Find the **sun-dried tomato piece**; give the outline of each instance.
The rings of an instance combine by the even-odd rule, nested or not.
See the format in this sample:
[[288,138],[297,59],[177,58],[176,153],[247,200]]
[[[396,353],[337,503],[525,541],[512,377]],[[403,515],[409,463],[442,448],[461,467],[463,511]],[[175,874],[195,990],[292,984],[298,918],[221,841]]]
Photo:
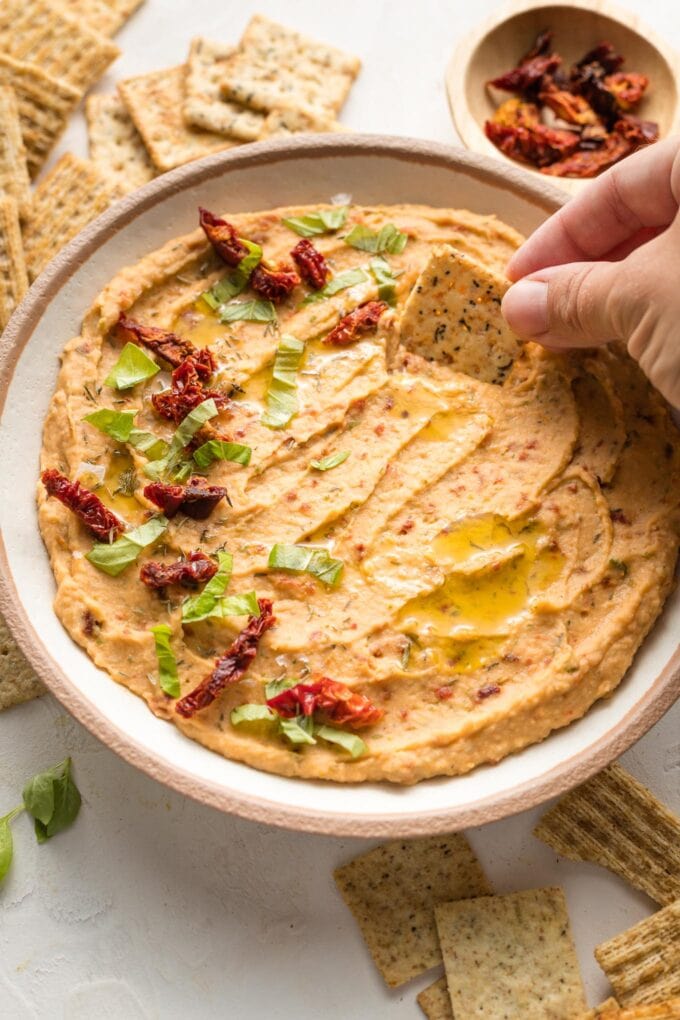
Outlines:
[[615,120],[620,114],[617,98],[611,90],[607,88],[602,70],[599,65],[587,65],[582,68],[575,69],[571,81],[571,85],[574,92],[583,96],[595,112],[604,120],[606,125],[611,128]]
[[620,67],[624,60],[623,56],[617,53],[612,44],[606,41],[602,41],[589,51],[577,62],[576,66],[580,68],[590,65],[599,65],[603,72],[610,74],[616,71]]
[[170,518],[176,515],[180,508],[184,497],[184,486],[178,484],[176,485],[157,482],[153,482],[146,485],[143,491],[144,496],[152,502],[162,510],[166,517]]
[[180,511],[195,520],[203,520],[207,518],[222,499],[227,496],[228,490],[221,486],[209,486],[201,476],[194,476],[184,485],[155,482],[146,485],[143,491],[146,498],[162,509],[166,517],[172,518]]
[[220,258],[229,266],[236,267],[242,259],[249,254],[248,249],[239,237],[234,227],[227,221],[216,216],[206,209],[199,207],[199,222],[207,238]]
[[330,274],[330,269],[325,258],[308,239],[302,238],[290,252],[303,280],[313,289],[318,290],[324,286]]
[[172,372],[171,388],[152,394],[151,400],[155,410],[160,416],[177,423],[181,422],[194,408],[208,399],[213,399],[219,411],[226,410],[232,403],[226,394],[205,388],[200,380],[195,358],[191,355]]
[[557,116],[570,123],[581,125],[594,125],[599,123],[597,115],[583,95],[570,92],[565,89],[560,89],[551,83],[545,91],[540,92],[538,99],[553,110]]
[[175,368],[182,364],[188,358],[192,358],[195,370],[201,379],[206,379],[215,371],[216,363],[211,351],[207,347],[199,350],[188,340],[178,335],[160,328],[144,325],[133,320],[121,313],[116,326],[117,335],[123,340],[143,344]]
[[554,33],[548,29],[543,29],[536,37],[531,47],[520,60],[519,64],[522,65],[539,56],[543,56],[550,53]]
[[645,74],[634,72],[616,72],[604,78],[604,85],[615,96],[619,106],[623,111],[631,111],[640,101],[649,84],[649,79]]
[[558,69],[561,63],[561,57],[556,53],[533,56],[511,70],[491,80],[489,84],[499,89],[524,94],[535,94],[540,91],[544,79]]
[[77,481],[71,481],[64,475],[55,469],[48,469],[42,472],[41,479],[49,497],[53,496],[76,515],[100,541],[111,542],[123,532],[124,526],[121,520],[105,506],[96,494],[83,486]]
[[189,552],[188,557],[166,564],[151,560],[144,563],[140,571],[140,579],[148,587],[155,589],[162,589],[170,585],[179,584],[191,587],[197,584],[209,581],[217,571],[218,567],[214,560],[200,551]]
[[615,132],[607,135],[600,147],[593,150],[581,150],[574,153],[565,159],[541,168],[541,172],[547,175],[577,178],[588,178],[596,176],[600,171],[612,165],[633,151],[636,146],[622,135]]
[[250,276],[250,285],[254,291],[273,303],[278,303],[284,300],[300,282],[300,278],[291,266],[266,267],[261,261]]
[[657,122],[646,121],[642,120],[632,114],[628,114],[621,117],[614,125],[614,130],[628,140],[638,146],[650,144],[658,140],[659,136],[659,130]]
[[383,715],[383,711],[372,703],[369,698],[354,691],[346,685],[323,676],[320,680],[310,683],[299,683],[268,700],[266,704],[284,718],[291,718],[299,715],[310,716],[318,712],[331,722],[354,729],[358,729],[374,725]]
[[581,137],[576,133],[564,130],[552,129],[540,124],[532,128],[521,126],[506,126],[487,121],[484,126],[487,137],[504,153],[512,158],[525,161],[541,168],[576,151]]
[[342,318],[334,328],[323,340],[324,344],[346,345],[357,340],[359,336],[376,328],[380,318],[388,307],[384,301],[369,301],[359,306]]
[[272,611],[272,600],[258,599],[260,617],[250,617],[248,622],[223,656],[216,660],[213,671],[192,691],[177,702],[175,707],[178,714],[185,718],[190,718],[197,712],[209,706],[227,686],[239,681],[244,675],[256,655],[261,637],[276,621]]
[[539,109],[536,104],[517,97],[514,97],[503,102],[495,111],[491,119],[494,123],[505,126],[513,126],[520,125],[531,128],[539,124]]

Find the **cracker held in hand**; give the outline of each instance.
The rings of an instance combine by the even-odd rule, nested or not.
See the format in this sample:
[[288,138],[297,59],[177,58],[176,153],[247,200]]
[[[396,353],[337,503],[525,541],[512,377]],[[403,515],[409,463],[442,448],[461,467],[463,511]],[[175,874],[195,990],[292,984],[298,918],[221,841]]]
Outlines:
[[361,67],[359,59],[317,42],[257,14],[251,20],[242,38],[239,49],[227,62],[221,84],[222,96],[259,110],[294,109],[311,116],[338,114]]
[[28,283],[17,204],[13,196],[0,194],[0,334],[4,329],[12,313],[27,291]]
[[446,978],[445,975],[427,987],[416,997],[419,1005],[428,1020],[454,1020]]
[[147,183],[157,175],[140,134],[131,119],[125,106],[117,94],[92,94],[86,101],[86,116],[88,127],[89,153],[91,161],[102,177],[117,194],[126,194]]
[[441,950],[444,960],[453,1015],[468,1020],[479,1017],[485,1020],[571,1020],[586,1009],[583,989],[563,892],[557,888],[545,888],[443,904],[434,907]]
[[222,136],[189,126],[184,121],[182,114],[184,92],[185,66],[174,67],[138,76],[119,83],[118,89],[132,119],[143,139],[145,145],[156,167],[161,171],[167,171],[191,161],[238,144]]
[[35,176],[66,127],[68,116],[77,104],[81,95],[80,91],[69,84],[46,73],[35,65],[15,60],[0,53],[0,86],[10,86],[16,94],[22,135],[26,151],[26,158],[30,175]]
[[537,837],[571,860],[595,862],[616,873],[663,906],[680,898],[680,819],[659,802],[650,792],[619,765],[615,763],[560,800],[540,821],[533,832]]
[[680,899],[672,904],[619,935],[595,948],[595,957],[609,979],[618,1000],[622,1005],[651,1004],[680,995]]
[[185,96],[183,111],[185,121],[190,125],[245,141],[256,140],[261,134],[265,121],[265,114],[221,97],[220,86],[226,62],[235,52],[232,46],[199,37],[192,40],[187,66]]
[[336,870],[334,876],[340,892],[356,919],[376,965],[389,986],[395,987],[441,962],[433,908],[436,903],[489,893],[489,885],[478,861],[464,836],[450,835],[392,842],[379,846]]
[[27,224],[24,235],[26,258],[30,276],[33,280],[57,252],[93,219],[108,207],[112,199],[111,189],[91,164],[67,152],[56,164],[36,189],[32,214]]
[[109,36],[114,35],[131,15],[140,7],[144,0],[58,0],[58,5],[73,17],[82,18],[92,29]]
[[[45,693],[45,689],[38,679],[36,675],[16,643],[2,616],[0,614],[0,711],[37,697]],[[2,200],[0,200],[0,211],[2,207]]]
[[69,83],[83,92],[102,76],[105,70],[120,53],[119,48],[108,39],[93,31],[80,20],[67,15],[64,10],[44,0],[2,0],[0,7],[0,52],[19,60],[35,63],[45,72]]
[[294,134],[314,132],[339,132],[346,130],[330,115],[319,115],[311,116],[296,110],[273,110],[265,119],[260,135],[261,139],[272,137],[286,137]]
[[32,200],[26,158],[26,152],[22,136],[16,95],[13,89],[4,85],[0,87],[0,194],[11,195],[17,203],[20,217],[25,218],[30,210]]
[[411,292],[403,313],[400,326],[400,338],[403,346],[429,360],[442,362],[462,373],[488,383],[503,384],[523,347],[502,318],[500,307],[502,297],[509,284],[468,256],[447,245],[434,250]]

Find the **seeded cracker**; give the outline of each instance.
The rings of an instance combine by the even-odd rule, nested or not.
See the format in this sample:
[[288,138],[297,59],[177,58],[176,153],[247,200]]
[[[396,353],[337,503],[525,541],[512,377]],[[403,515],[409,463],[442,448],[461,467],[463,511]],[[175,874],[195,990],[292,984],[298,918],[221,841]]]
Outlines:
[[636,1004],[651,1004],[680,994],[680,899],[672,904],[619,935],[595,948],[595,957],[609,979],[619,1002],[626,1006]]
[[331,116],[319,115],[313,116],[294,110],[273,110],[264,121],[260,135],[261,139],[272,137],[285,137],[295,134],[309,132],[341,132],[345,130],[342,125]]
[[361,67],[360,60],[318,42],[256,14],[251,20],[242,38],[238,51],[227,61],[221,85],[222,95],[258,110],[293,109],[312,116],[338,114]]
[[0,194],[0,333],[4,329],[15,307],[22,299],[28,288],[28,283],[17,204],[12,196]]
[[33,280],[57,252],[93,219],[108,207],[112,199],[110,188],[91,164],[69,153],[65,153],[35,190],[33,210],[24,233],[26,259],[30,275]]
[[505,380],[521,350],[521,344],[505,323],[500,310],[502,296],[509,284],[468,256],[447,245],[434,250],[410,294],[401,319],[400,335],[403,346],[430,360],[443,362],[458,371],[486,382],[500,384]]
[[445,975],[423,990],[417,997],[418,1004],[428,1020],[454,1020],[448,989]]
[[83,92],[99,79],[120,51],[111,41],[45,0],[4,0],[0,6],[0,52],[15,59],[34,63],[47,73],[64,80]]
[[163,172],[196,159],[239,144],[221,136],[186,125],[182,116],[184,90],[185,66],[175,67],[138,76],[119,83],[118,89],[131,117],[142,137],[155,166]]
[[117,94],[92,94],[86,101],[86,117],[88,126],[89,154],[93,164],[112,189],[119,194],[125,194],[147,183],[156,176],[156,170],[151,161],[142,139],[130,117],[124,104]]
[[680,820],[618,764],[614,764],[560,800],[540,821],[534,831],[535,835],[558,852],[572,860],[595,862],[616,873],[663,906],[680,898]]
[[30,209],[32,200],[26,158],[26,152],[22,136],[16,95],[13,89],[7,86],[0,86],[0,195],[5,194],[13,197],[17,203],[20,217],[25,219]]
[[231,46],[200,37],[192,40],[187,66],[186,93],[183,109],[184,119],[188,124],[245,141],[257,140],[265,124],[265,115],[242,105],[222,98],[219,90],[226,60],[235,52]]
[[58,0],[58,6],[74,17],[82,18],[95,30],[109,36],[114,35],[135,11],[140,7],[144,0]]
[[571,1020],[586,1009],[583,989],[563,892],[557,888],[546,888],[442,904],[434,908],[454,1018],[494,1020]]
[[396,841],[379,846],[336,870],[334,876],[340,892],[358,923],[375,963],[389,986],[395,987],[441,962],[433,909],[435,904],[449,900],[486,894],[491,890],[479,863],[463,835],[454,834],[406,841]]
[[44,694],[45,690],[17,645],[1,615],[0,617],[0,711]]

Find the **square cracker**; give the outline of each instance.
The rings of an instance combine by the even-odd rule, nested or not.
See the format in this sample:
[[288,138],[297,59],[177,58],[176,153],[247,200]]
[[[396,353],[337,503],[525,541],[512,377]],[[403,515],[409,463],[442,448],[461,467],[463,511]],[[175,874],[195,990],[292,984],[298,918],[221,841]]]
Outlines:
[[30,210],[32,199],[26,157],[26,152],[21,131],[16,94],[10,86],[2,85],[0,89],[0,194],[11,195],[17,202],[20,217],[25,218]]
[[273,110],[267,116],[263,123],[259,139],[274,137],[286,137],[293,134],[313,132],[341,132],[346,129],[331,115],[311,115],[295,110]]
[[564,797],[543,816],[534,830],[536,836],[559,853],[572,860],[595,862],[616,873],[660,904],[667,905],[680,897],[680,819],[656,799],[651,792],[617,764],[613,764]]
[[480,864],[464,836],[458,834],[384,843],[333,872],[339,890],[358,923],[375,963],[389,986],[395,987],[441,962],[434,915],[434,905],[448,900],[487,894],[490,888]]
[[226,60],[234,54],[234,47],[205,38],[197,37],[192,40],[187,66],[186,81],[186,92],[183,109],[184,120],[190,125],[245,141],[257,140],[265,124],[265,114],[229,100],[223,99],[219,90]]
[[419,1005],[428,1020],[454,1020],[446,977],[443,976],[420,992],[416,998]]
[[80,99],[81,93],[71,85],[44,72],[36,65],[15,60],[0,52],[0,86],[10,86],[16,94],[21,130],[26,150],[26,158],[30,176],[35,176],[66,127],[68,117]]
[[114,197],[108,185],[90,163],[68,153],[62,156],[49,173],[40,183],[35,191],[33,210],[24,232],[26,259],[30,275],[33,280],[57,252],[93,219],[108,207]]
[[140,7],[144,0],[57,0],[58,6],[63,9],[73,17],[81,18],[94,30],[108,36],[114,35],[131,15]]
[[129,115],[127,109],[118,95],[114,94],[93,94],[86,99],[86,116],[88,127],[89,153],[92,163],[114,191],[119,194],[125,194],[147,183],[156,176],[156,171],[141,137]]
[[500,308],[502,297],[509,284],[470,257],[448,245],[433,249],[407,300],[400,322],[400,341],[403,347],[431,361],[439,361],[451,366],[454,370],[488,383],[503,384],[523,346],[503,320]]
[[222,136],[189,126],[184,121],[182,115],[184,92],[185,65],[174,67],[138,76],[119,83],[118,89],[132,119],[143,139],[145,145],[156,167],[161,171],[167,171],[191,161],[238,144]]
[[44,0],[4,0],[0,6],[0,51],[15,59],[36,64],[45,72],[66,81],[82,92],[100,78],[106,69],[120,53],[118,47],[105,37],[93,31],[84,23]]
[[5,327],[14,309],[24,296],[28,288],[28,282],[17,204],[14,196],[0,194],[0,334]]
[[617,936],[596,947],[595,957],[608,978],[620,1003],[624,1005],[651,1004],[676,996],[680,996],[680,899]]
[[239,48],[226,62],[221,84],[222,94],[227,98],[261,110],[296,109],[311,116],[338,114],[362,65],[358,59],[269,20],[261,15],[254,15],[241,40]]
[[45,689],[41,683],[16,643],[2,616],[0,614],[0,711],[37,697],[45,693]]
[[472,1020],[477,1017],[492,1020],[570,1020],[586,1009],[583,989],[563,892],[557,888],[545,888],[443,904],[435,907],[436,920],[454,1017]]

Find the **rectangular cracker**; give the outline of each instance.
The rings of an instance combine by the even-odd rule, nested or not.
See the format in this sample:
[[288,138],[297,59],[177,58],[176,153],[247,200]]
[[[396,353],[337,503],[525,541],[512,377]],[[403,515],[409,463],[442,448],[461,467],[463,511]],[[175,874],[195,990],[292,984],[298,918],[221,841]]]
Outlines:
[[651,1004],[680,995],[680,899],[617,936],[596,947],[595,957],[608,978],[620,1003],[625,1006],[643,1004]]
[[155,166],[161,171],[167,171],[191,161],[238,144],[222,136],[189,126],[184,121],[182,114],[184,94],[185,65],[174,67],[138,76],[119,83],[118,89],[131,117],[141,136]]
[[4,619],[0,614],[0,711],[35,698],[45,693],[45,689],[39,680],[18,646],[7,626]]
[[591,861],[610,869],[663,906],[680,898],[680,819],[655,798],[652,793],[619,765],[615,763],[564,797],[543,816],[534,830],[535,835],[565,857],[578,861]]
[[44,72],[36,65],[15,60],[0,52],[0,86],[10,86],[16,94],[21,130],[26,152],[26,158],[30,176],[35,176],[66,127],[68,116],[79,101],[81,93],[71,85]]
[[88,129],[89,155],[94,166],[117,194],[126,194],[146,184],[156,176],[156,170],[149,156],[140,134],[132,121],[124,104],[117,93],[109,94],[93,94],[87,98],[85,110]]
[[33,280],[57,252],[94,218],[107,208],[113,197],[110,189],[91,163],[82,160],[70,153],[65,153],[36,188],[32,213],[25,228],[24,239],[27,264],[30,276]]
[[0,334],[4,329],[14,309],[24,296],[28,288],[28,281],[17,203],[13,196],[0,194]]
[[80,18],[96,31],[108,36],[114,35],[145,0],[58,0],[58,5],[73,17]]
[[320,114],[331,115],[340,111],[361,65],[359,59],[320,43],[259,15],[255,15],[247,27],[237,52],[226,61],[221,86],[223,96],[259,110],[296,109],[313,116]]
[[26,157],[26,152],[21,131],[16,93],[10,86],[2,85],[0,89],[0,194],[11,195],[16,201],[21,219],[25,218],[30,210],[32,199]]
[[434,904],[449,900],[486,894],[491,890],[475,854],[462,834],[452,834],[383,844],[356,858],[334,872],[335,882],[348,907],[353,913],[375,963],[388,985],[395,987],[441,962],[434,915]]
[[585,998],[563,893],[560,888],[544,888],[442,904],[434,908],[454,1018],[492,1020],[571,1020],[585,1010]]
[[521,353],[522,346],[503,319],[500,308],[502,297],[509,284],[472,258],[448,245],[433,249],[407,300],[400,323],[400,344],[430,361],[438,361],[451,366],[454,370],[489,383],[502,384],[507,377],[517,356]]
[[346,129],[333,117],[329,115],[319,115],[311,116],[296,110],[273,110],[267,116],[263,123],[259,139],[274,137],[286,137],[293,134],[315,132],[341,132]]
[[245,141],[255,141],[262,132],[265,121],[265,114],[229,100],[223,99],[219,90],[226,60],[234,54],[234,47],[207,38],[197,37],[192,40],[187,65],[183,114],[187,124]]
[[443,976],[419,993],[416,999],[422,1011],[429,1020],[454,1020],[446,977]]
[[46,73],[67,82],[83,92],[102,76],[105,70],[120,53],[118,47],[107,38],[91,30],[83,21],[72,17],[46,0],[4,0],[0,6],[0,52],[15,59],[36,64]]

